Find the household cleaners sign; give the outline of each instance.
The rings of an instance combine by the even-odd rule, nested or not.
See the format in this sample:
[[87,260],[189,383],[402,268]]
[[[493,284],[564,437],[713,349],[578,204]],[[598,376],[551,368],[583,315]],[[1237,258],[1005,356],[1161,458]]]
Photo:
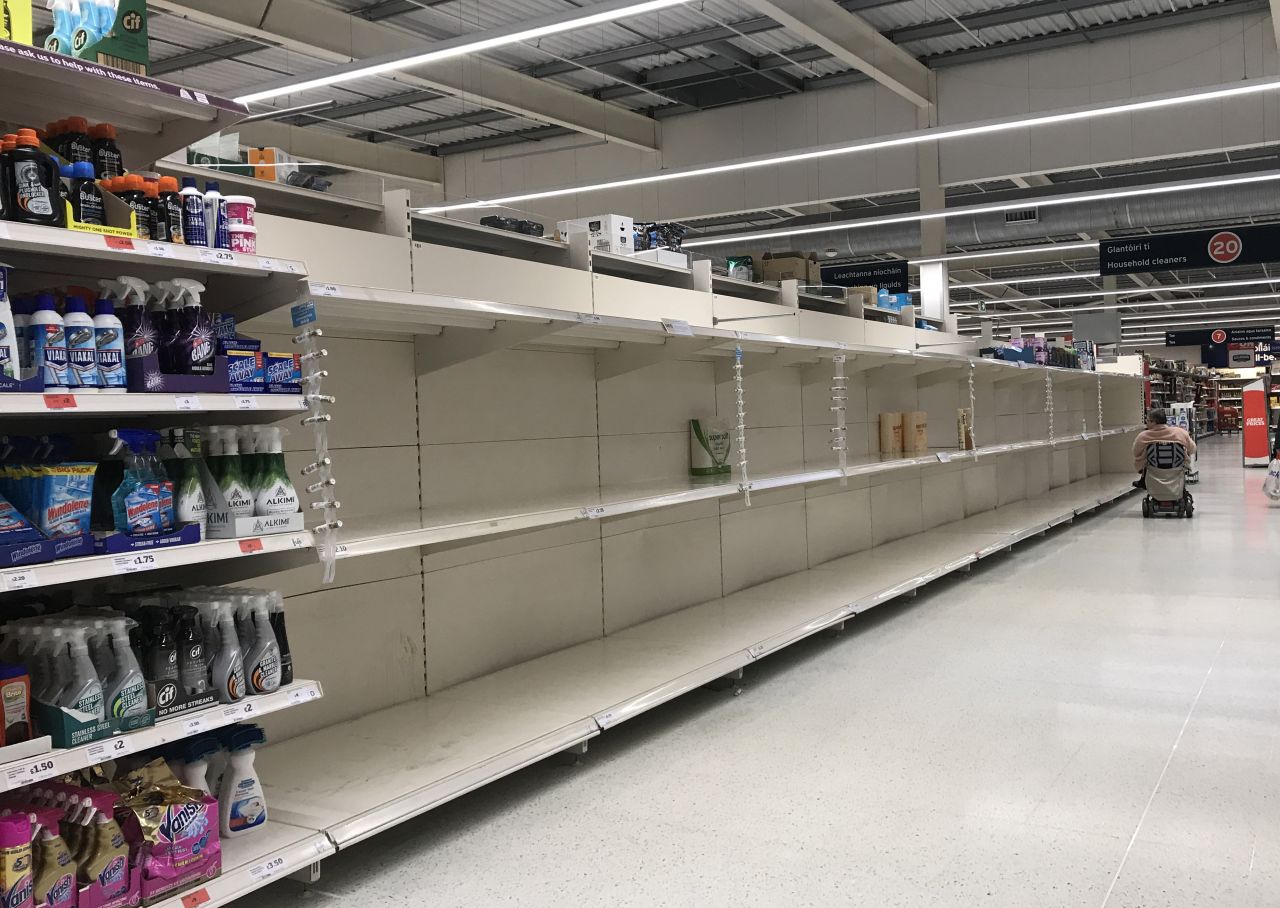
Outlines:
[[1120,275],[1165,270],[1181,270],[1264,263],[1280,260],[1280,225],[1265,225],[1165,234],[1101,241],[1098,249],[1101,275]]

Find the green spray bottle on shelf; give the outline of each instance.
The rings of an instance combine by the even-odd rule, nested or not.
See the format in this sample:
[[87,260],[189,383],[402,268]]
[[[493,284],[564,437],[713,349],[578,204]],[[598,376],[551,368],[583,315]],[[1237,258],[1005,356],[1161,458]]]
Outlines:
[[240,453],[237,426],[223,426],[218,428],[220,459],[220,474],[218,478],[219,489],[227,508],[233,517],[252,517],[254,513],[254,497],[245,479]]
[[238,431],[242,468],[246,484],[255,500],[261,483],[262,458],[261,453],[263,449],[260,433],[260,426],[240,426]]
[[174,459],[168,467],[175,485],[175,505],[177,523],[198,523],[203,539],[207,528],[207,504],[200,470],[202,449],[202,440],[198,429],[180,428],[172,430]]
[[255,516],[271,516],[297,513],[300,509],[297,491],[289,478],[284,457],[282,436],[287,433],[283,427],[265,426],[258,429],[259,448],[259,464],[258,483],[255,493]]

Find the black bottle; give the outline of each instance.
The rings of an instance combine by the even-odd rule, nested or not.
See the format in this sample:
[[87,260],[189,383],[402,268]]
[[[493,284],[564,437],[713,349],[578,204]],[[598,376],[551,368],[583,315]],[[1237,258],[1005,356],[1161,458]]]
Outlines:
[[281,686],[292,683],[294,676],[292,659],[286,632],[285,615],[282,599],[276,594],[271,602],[269,612],[269,622],[280,649],[281,671]]
[[203,630],[197,610],[190,606],[178,607],[178,662],[180,682],[187,696],[196,696],[208,692],[209,687],[204,650],[204,641]]
[[149,606],[144,609],[146,628],[146,641],[144,670],[147,680],[152,682],[171,681],[176,683],[180,680],[178,650],[175,639],[170,615],[167,610],[157,606]]
[[72,212],[77,222],[99,226],[105,225],[105,207],[103,197],[94,177],[94,166],[88,162],[80,162],[63,168],[64,172],[69,169],[70,184],[68,188],[68,198],[71,203]]
[[153,240],[164,242],[172,242],[166,208],[159,196],[159,186],[157,182],[149,181],[144,181],[143,189],[147,206],[150,213],[150,233]]
[[26,223],[48,226],[61,226],[64,221],[60,175],[53,159],[40,150],[38,140],[33,130],[23,129],[18,132],[15,147],[10,157],[11,166],[6,174],[6,186],[12,205],[9,219]]
[[124,190],[116,193],[120,199],[130,206],[136,216],[136,235],[141,239],[148,240],[152,239],[151,226],[154,211],[148,203],[143,187],[143,181],[141,177],[136,175],[128,175],[123,178]]
[[116,142],[116,129],[110,124],[103,123],[95,125],[88,131],[92,140],[93,158],[96,173],[99,179],[104,179],[125,175],[121,152]]
[[94,152],[93,143],[88,133],[89,129],[86,119],[79,117],[72,117],[64,121],[66,130],[61,139],[59,152],[65,161],[72,164],[83,162],[93,164],[94,158]]

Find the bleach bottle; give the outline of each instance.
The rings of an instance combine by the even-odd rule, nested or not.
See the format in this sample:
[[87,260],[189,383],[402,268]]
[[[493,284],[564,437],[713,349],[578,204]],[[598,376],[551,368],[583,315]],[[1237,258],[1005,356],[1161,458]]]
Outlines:
[[46,389],[68,388],[70,384],[68,357],[63,319],[58,315],[54,298],[51,294],[39,294],[36,299],[36,306],[28,326],[30,361],[43,375]]
[[67,296],[64,302],[64,333],[67,351],[69,381],[72,387],[84,392],[96,393],[101,385],[101,376],[99,371],[95,325],[93,319],[88,315],[85,300],[76,296]]
[[222,835],[232,837],[243,835],[266,823],[268,817],[265,795],[259,778],[254,767],[254,748],[266,742],[261,728],[255,725],[241,725],[230,734],[227,741],[228,763],[219,792],[219,804]]
[[104,297],[96,300],[93,320],[97,361],[103,393],[125,393],[127,389],[127,377],[125,364],[124,331],[122,322],[115,314],[113,300]]
[[211,246],[206,223],[205,202],[204,196],[197,187],[197,180],[193,177],[183,177],[179,194],[182,213],[182,230],[186,245],[206,247]]

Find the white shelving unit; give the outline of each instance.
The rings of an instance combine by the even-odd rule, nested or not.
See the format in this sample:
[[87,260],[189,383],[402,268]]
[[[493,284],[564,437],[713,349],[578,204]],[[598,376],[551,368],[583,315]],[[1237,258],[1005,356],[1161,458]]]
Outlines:
[[95,416],[130,417],[177,414],[189,412],[209,414],[219,413],[236,414],[239,422],[255,418],[272,419],[306,410],[306,403],[299,395],[163,394],[106,394],[66,392],[41,394],[31,393],[12,393],[0,395],[0,417],[82,417]]

